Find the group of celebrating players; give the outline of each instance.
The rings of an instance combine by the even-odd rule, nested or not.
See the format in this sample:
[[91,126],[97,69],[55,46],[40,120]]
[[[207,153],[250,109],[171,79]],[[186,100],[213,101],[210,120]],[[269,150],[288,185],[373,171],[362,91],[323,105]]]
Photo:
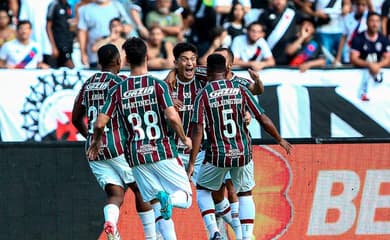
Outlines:
[[[251,191],[255,185],[253,168],[251,139],[247,126],[253,116],[262,126],[285,150],[289,155],[292,146],[282,138],[253,95],[262,94],[264,88],[257,72],[248,70],[252,80],[236,76],[232,71],[233,53],[227,48],[219,48],[207,58],[207,69],[197,66],[197,49],[189,43],[178,43],[173,50],[175,67],[163,81],[148,74],[146,48],[144,41],[138,38],[130,38],[122,46],[131,69],[130,76],[119,75],[121,64],[120,53],[114,45],[109,44],[99,48],[98,55],[101,71],[94,74],[85,82],[76,98],[73,109],[72,122],[81,134],[87,139],[86,146],[87,157],[90,167],[98,182],[107,195],[107,202],[103,209],[105,221],[104,228],[109,240],[120,239],[117,227],[119,212],[127,185],[134,192],[137,212],[143,225],[145,239],[157,239],[158,235],[165,239],[177,239],[171,215],[173,207],[190,208],[192,201],[191,181],[196,185],[196,195],[197,203],[210,239],[223,239],[216,220],[216,215],[222,218],[234,229],[235,239],[251,239],[255,216],[255,206]],[[86,115],[88,119],[88,125],[83,121]],[[228,199],[224,196],[227,187]]]

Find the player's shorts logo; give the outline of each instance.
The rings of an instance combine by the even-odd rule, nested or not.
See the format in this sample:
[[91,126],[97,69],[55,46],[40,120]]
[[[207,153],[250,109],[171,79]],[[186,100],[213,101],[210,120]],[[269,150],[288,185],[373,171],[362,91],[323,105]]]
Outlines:
[[26,98],[21,113],[24,119],[22,126],[26,133],[27,140],[39,141],[46,140],[77,140],[77,131],[71,123],[72,116],[71,116],[74,100],[78,92],[87,76],[82,76],[80,72],[66,69],[61,69],[39,77],[37,84],[32,86],[29,94]]

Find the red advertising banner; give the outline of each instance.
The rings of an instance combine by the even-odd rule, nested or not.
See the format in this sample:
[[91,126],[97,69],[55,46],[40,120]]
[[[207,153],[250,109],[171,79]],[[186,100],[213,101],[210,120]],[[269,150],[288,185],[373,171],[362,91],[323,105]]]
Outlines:
[[[381,144],[309,144],[295,145],[291,156],[286,156],[279,146],[254,146],[254,155],[256,186],[253,192],[256,205],[256,214],[254,234],[253,239],[281,239],[285,240],[306,239],[372,239],[379,240],[390,239],[390,143]],[[174,220],[178,239],[207,239],[201,217],[194,196],[193,203],[190,209],[182,210],[174,210]],[[135,211],[134,200],[131,191],[127,191],[125,202],[121,209],[119,228],[123,239],[143,239],[142,226]],[[229,235],[234,239],[233,231],[229,231]],[[105,239],[104,233],[99,239]]]

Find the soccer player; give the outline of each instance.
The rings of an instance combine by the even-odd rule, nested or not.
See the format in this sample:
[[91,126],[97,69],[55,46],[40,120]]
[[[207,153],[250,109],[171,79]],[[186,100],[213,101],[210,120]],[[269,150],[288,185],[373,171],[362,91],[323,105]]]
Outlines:
[[118,115],[123,122],[128,137],[126,141],[126,157],[129,162],[143,198],[145,202],[151,202],[155,215],[157,227],[165,239],[176,239],[173,221],[169,228],[160,226],[160,219],[171,220],[172,207],[186,208],[190,207],[192,200],[192,194],[189,181],[181,161],[178,157],[172,129],[176,132],[182,142],[191,150],[192,146],[191,139],[185,135],[179,115],[173,105],[169,92],[168,86],[165,82],[148,75],[146,49],[146,44],[139,38],[131,38],[124,43],[123,48],[126,53],[126,60],[130,63],[131,76],[119,84],[111,91],[95,123],[93,141],[87,152],[90,159],[95,159],[98,154],[104,128],[110,119]]
[[[192,114],[193,105],[197,94],[204,86],[204,82],[195,78],[195,69],[197,65],[197,50],[195,46],[189,43],[178,43],[173,50],[175,68],[171,74],[173,74],[176,80],[173,88],[171,88],[171,95],[176,108],[182,121],[186,136],[191,136],[191,125],[190,125]],[[175,139],[177,146],[179,156],[183,162],[186,170],[188,167],[190,150],[182,143],[177,135],[175,135]],[[205,155],[201,152],[198,156],[196,163],[194,163],[199,167]]]
[[215,218],[215,209],[210,192],[219,190],[224,180],[226,173],[230,172],[235,189],[238,193],[240,209],[239,216],[242,223],[242,239],[251,239],[255,215],[255,206],[251,192],[254,185],[251,139],[243,117],[246,110],[250,111],[270,135],[274,137],[289,155],[292,146],[281,137],[270,119],[265,115],[263,110],[256,101],[251,93],[244,87],[233,81],[226,80],[226,59],[219,54],[212,54],[207,59],[207,74],[209,81],[202,91],[196,97],[192,121],[194,125],[192,134],[193,148],[190,154],[190,163],[188,171],[190,177],[193,171],[195,159],[203,137],[204,125],[205,121],[207,138],[205,163],[200,168],[197,180],[197,202],[205,224],[212,239],[221,239]]
[[[108,123],[104,130],[102,138],[103,143],[96,158],[92,159],[88,158],[90,167],[99,184],[107,194],[107,203],[104,208],[104,216],[105,220],[104,229],[107,235],[108,239],[120,239],[117,227],[117,223],[119,216],[119,209],[123,202],[126,186],[129,186],[135,195],[135,201],[136,209],[144,227],[145,239],[153,239],[157,236],[155,232],[154,213],[149,203],[144,203],[132,173],[131,169],[125,159],[124,154],[125,133],[123,131],[123,125],[118,116],[114,116]],[[93,130],[93,126],[108,94],[109,90],[122,81],[122,79],[116,75],[120,71],[121,61],[120,54],[115,45],[109,44],[102,47],[98,50],[98,54],[99,62],[102,68],[100,72],[93,74],[85,83],[82,87],[75,101],[73,109],[72,120],[73,124],[86,139],[86,150],[90,145],[92,140]],[[88,118],[88,129],[83,119],[86,114]]]

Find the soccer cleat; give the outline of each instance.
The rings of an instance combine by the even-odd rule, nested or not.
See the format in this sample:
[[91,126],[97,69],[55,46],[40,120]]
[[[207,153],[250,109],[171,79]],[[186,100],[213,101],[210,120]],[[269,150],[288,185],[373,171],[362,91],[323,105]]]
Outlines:
[[218,232],[215,232],[213,236],[210,240],[222,240],[223,239],[221,233],[217,231]]
[[104,230],[107,236],[107,240],[120,240],[120,236],[119,233],[116,228],[114,224],[110,222],[105,222],[104,226]]
[[361,96],[361,100],[364,101],[369,101],[370,100],[367,95],[368,94],[363,93]]
[[163,191],[159,191],[156,197],[159,201],[161,205],[161,211],[160,209],[161,215],[165,220],[169,220],[171,218],[172,212],[172,205],[170,196],[165,192]]

